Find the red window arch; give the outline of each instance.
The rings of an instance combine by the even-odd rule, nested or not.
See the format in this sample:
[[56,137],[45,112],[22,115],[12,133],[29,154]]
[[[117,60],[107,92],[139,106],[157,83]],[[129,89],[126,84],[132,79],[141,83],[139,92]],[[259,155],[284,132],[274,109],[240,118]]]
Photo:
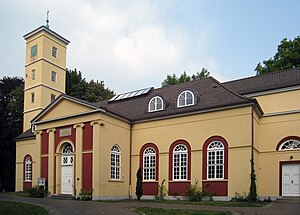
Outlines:
[[31,155],[27,154],[24,158],[23,163],[23,189],[24,191],[28,190],[32,188],[32,182],[33,166],[33,161]]
[[[178,140],[174,142],[170,145],[169,152],[169,195],[177,195],[182,196],[186,195],[186,193],[189,187],[191,178],[191,149],[190,145],[187,141],[183,140]],[[182,168],[184,173],[181,172],[180,171],[178,175],[178,168]],[[178,165],[178,161],[183,161],[184,163],[183,165],[181,164]],[[174,171],[176,175],[177,174],[174,180]],[[178,151],[180,155],[176,154]]]
[[155,144],[151,143],[146,143],[148,144],[143,145],[140,150],[140,166],[142,170],[143,180],[143,195],[156,195],[158,194],[158,190],[159,170],[159,150],[157,146]]
[[[283,150],[282,148],[281,150],[281,146],[285,143],[289,141],[297,141],[299,144],[300,138],[300,137],[296,136],[288,136],[284,138],[277,144],[276,150],[278,150],[276,151]],[[293,150],[293,148],[289,149],[292,150]]]
[[[186,150],[186,165],[185,165],[187,173],[186,174],[186,178],[184,179],[182,179],[175,177],[179,180],[190,180],[191,178],[191,148],[188,142],[184,140],[178,140],[174,142],[173,142],[170,147],[169,150],[169,180],[174,180],[174,171],[177,159],[182,159],[180,160],[185,161],[185,156],[181,156],[175,157],[174,155],[174,149],[179,148],[177,147],[181,145],[185,146]],[[182,174],[181,172],[180,174]],[[175,153],[176,155],[176,152]],[[175,161],[174,159],[175,158]],[[176,173],[176,170],[175,171]]]
[[202,183],[202,187],[207,189],[210,192],[215,193],[216,196],[228,196],[228,180],[227,182],[228,176],[228,144],[224,137],[218,136],[214,136],[209,138],[205,142],[203,146],[203,158],[202,179],[203,179]]

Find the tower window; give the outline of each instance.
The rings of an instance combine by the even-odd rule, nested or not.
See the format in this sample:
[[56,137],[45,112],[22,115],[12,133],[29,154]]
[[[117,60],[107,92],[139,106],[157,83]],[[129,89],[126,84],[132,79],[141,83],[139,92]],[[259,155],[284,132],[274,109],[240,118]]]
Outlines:
[[53,46],[52,49],[52,56],[56,58],[57,56],[57,48]]
[[52,71],[51,76],[51,81],[56,82],[57,77],[57,73],[54,71]]
[[38,45],[37,44],[31,47],[31,60],[35,60],[37,55],[37,53]]
[[35,92],[31,93],[31,103],[34,103],[35,99],[35,93],[33,93]]
[[31,72],[31,79],[34,80],[35,80],[35,70],[34,68]]
[[55,94],[51,94],[51,102],[53,102],[55,100],[56,96]]

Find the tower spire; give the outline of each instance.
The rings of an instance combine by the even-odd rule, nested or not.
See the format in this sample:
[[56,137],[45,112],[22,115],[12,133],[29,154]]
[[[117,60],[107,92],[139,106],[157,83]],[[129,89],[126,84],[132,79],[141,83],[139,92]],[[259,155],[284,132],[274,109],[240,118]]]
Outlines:
[[49,28],[49,10],[47,10],[47,16],[46,23],[46,27]]

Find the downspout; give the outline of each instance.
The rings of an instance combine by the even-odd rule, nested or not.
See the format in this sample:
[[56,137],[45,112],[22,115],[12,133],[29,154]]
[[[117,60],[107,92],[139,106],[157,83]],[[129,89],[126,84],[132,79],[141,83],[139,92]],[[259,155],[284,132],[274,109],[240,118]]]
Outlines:
[[[254,106],[252,106],[251,119],[251,159],[253,163],[254,161]],[[253,167],[254,169],[254,166]]]
[[130,148],[129,155],[130,153],[129,160],[129,189],[128,193],[130,200],[132,197],[131,193],[132,189],[132,175],[131,177],[132,173],[132,123],[130,123]]

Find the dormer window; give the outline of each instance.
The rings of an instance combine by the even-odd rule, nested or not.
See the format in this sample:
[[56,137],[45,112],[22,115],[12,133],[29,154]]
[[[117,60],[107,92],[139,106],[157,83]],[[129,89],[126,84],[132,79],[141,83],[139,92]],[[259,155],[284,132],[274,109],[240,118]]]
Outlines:
[[177,103],[177,107],[183,107],[187,106],[194,105],[195,101],[194,94],[190,91],[186,90],[188,91],[184,91],[178,96]]
[[156,96],[152,98],[149,103],[148,108],[149,112],[160,111],[158,110],[163,110],[163,99],[161,97],[157,96]]

